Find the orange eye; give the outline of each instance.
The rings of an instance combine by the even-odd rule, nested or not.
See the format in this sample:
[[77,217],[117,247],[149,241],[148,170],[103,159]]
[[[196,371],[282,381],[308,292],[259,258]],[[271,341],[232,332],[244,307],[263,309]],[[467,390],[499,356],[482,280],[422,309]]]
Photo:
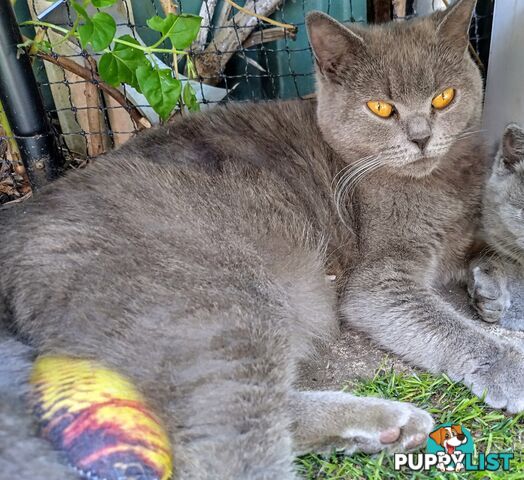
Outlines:
[[383,101],[367,101],[367,105],[371,112],[378,116],[382,118],[389,118],[392,114],[394,109],[393,105]]
[[455,90],[452,88],[447,88],[439,94],[433,98],[432,102],[432,106],[436,109],[441,110],[447,107],[455,97]]

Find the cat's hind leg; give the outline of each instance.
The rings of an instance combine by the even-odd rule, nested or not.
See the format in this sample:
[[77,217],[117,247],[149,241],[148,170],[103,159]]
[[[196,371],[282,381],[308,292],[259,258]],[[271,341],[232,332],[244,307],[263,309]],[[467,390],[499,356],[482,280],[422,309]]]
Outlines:
[[343,450],[347,455],[357,452],[376,453],[382,450],[393,452],[409,450],[422,446],[427,439],[433,425],[433,420],[428,413],[410,404],[372,397],[358,397],[347,393],[328,391],[313,391],[309,392],[294,392],[291,398],[290,407],[293,418],[293,437],[295,453],[300,454],[311,452],[330,453],[335,449]]
[[[172,382],[172,394],[162,410],[172,437],[175,480],[214,480],[218,479],[239,480],[296,480],[291,429],[291,416],[288,408],[293,372],[290,343],[284,324],[273,309],[244,309],[238,306],[210,313],[208,318],[200,319],[207,327],[203,332],[193,320],[173,338],[173,349],[176,354],[172,364],[165,363],[161,383]],[[199,329],[199,350],[189,346],[189,340]]]

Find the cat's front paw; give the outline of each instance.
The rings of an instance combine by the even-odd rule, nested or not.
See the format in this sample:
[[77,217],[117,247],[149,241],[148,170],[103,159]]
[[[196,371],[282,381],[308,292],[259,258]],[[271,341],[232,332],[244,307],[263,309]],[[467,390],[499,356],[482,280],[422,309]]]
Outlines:
[[511,304],[510,294],[506,286],[504,278],[497,274],[488,264],[474,266],[471,270],[468,285],[468,291],[472,305],[484,321],[491,323],[500,321],[503,315],[509,308]]
[[409,451],[420,447],[424,445],[434,424],[432,417],[427,412],[407,403],[378,399],[370,399],[370,404],[365,417],[365,424],[352,423],[340,436],[346,444],[345,453],[350,454],[357,452],[376,453],[382,450],[387,450],[391,452]]
[[505,409],[510,413],[516,413],[524,411],[524,356],[523,352],[516,348],[507,345],[505,349],[495,350],[490,357],[479,362],[478,367],[471,373],[465,375],[463,381],[472,391],[476,395],[480,397],[486,394],[484,402],[492,407]]

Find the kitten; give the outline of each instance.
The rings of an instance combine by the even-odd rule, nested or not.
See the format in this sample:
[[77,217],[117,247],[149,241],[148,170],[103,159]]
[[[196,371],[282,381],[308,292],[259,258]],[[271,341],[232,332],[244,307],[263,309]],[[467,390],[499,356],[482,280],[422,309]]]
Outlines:
[[482,217],[482,237],[490,249],[472,263],[468,287],[473,304],[483,319],[488,322],[500,322],[500,326],[513,330],[524,330],[524,130],[513,124],[506,127],[487,185],[483,200]]
[[[467,51],[467,33],[475,1],[463,0],[429,17],[367,28],[343,25],[320,13],[308,15],[307,25],[317,64],[318,103],[288,102],[224,107],[151,130],[81,171],[72,172],[16,208],[3,213],[0,237],[0,311],[41,352],[95,358],[132,379],[164,422],[172,440],[177,478],[295,478],[292,459],[296,453],[342,448],[347,452],[410,448],[422,443],[431,426],[430,416],[410,405],[335,392],[300,392],[293,389],[296,364],[310,353],[316,340],[337,332],[337,294],[344,319],[413,364],[463,380],[479,396],[487,388],[487,403],[514,412],[524,409],[523,355],[501,341],[491,338],[434,293],[437,285],[457,275],[476,230],[485,165],[483,147],[476,133],[481,115],[482,79]],[[337,290],[325,280],[326,273],[338,273]]]

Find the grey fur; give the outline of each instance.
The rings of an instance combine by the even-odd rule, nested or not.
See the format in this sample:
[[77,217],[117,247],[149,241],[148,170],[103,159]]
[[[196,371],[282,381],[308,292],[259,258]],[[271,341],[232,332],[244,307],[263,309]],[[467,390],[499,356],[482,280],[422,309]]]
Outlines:
[[469,290],[474,306],[485,321],[492,322],[500,321],[502,327],[513,330],[524,330],[524,132],[517,124],[506,127],[501,144],[498,150],[483,200],[482,219],[482,239],[488,246],[480,256],[473,261],[469,279]]
[[[351,187],[353,202],[349,212],[357,240],[353,253],[342,310],[348,322],[369,334],[373,339],[414,364],[434,372],[444,371],[455,380],[461,380],[479,396],[487,390],[486,402],[493,406],[516,412],[524,409],[524,356],[520,350],[483,332],[436,293],[436,287],[461,276],[464,271],[463,259],[472,243],[478,222],[482,186],[486,170],[486,157],[482,144],[474,133],[479,128],[482,88],[479,72],[467,52],[466,32],[475,1],[456,2],[450,10],[413,23],[407,36],[403,24],[371,28],[351,27],[358,35],[349,34],[344,27],[321,15],[314,17],[320,25],[312,39],[319,71],[319,124],[325,138],[348,163],[359,157],[378,155],[356,169],[348,168],[348,180],[339,181],[340,188]],[[397,106],[398,116],[387,119],[376,118],[365,107],[363,99],[389,100]],[[426,119],[431,127],[431,137],[423,151],[409,137],[413,117]],[[430,105],[432,97],[447,87],[455,88],[456,96],[452,104],[442,112],[433,112]],[[385,56],[384,45],[394,45]]]
[[[294,478],[293,454],[339,447],[349,452],[410,448],[423,441],[431,426],[431,416],[411,406],[334,392],[304,393],[293,391],[295,368],[319,340],[328,340],[337,330],[336,299],[339,294],[345,319],[391,350],[432,371],[444,371],[470,385],[476,394],[488,389],[487,402],[514,412],[524,408],[523,355],[479,330],[433,292],[436,285],[458,277],[477,225],[486,158],[476,131],[481,113],[482,84],[479,72],[468,55],[465,37],[474,2],[465,0],[428,18],[376,27],[345,27],[317,12],[308,16],[308,29],[318,65],[318,105],[296,102],[223,107],[146,133],[82,171],[73,172],[2,217],[0,301],[19,332],[31,340],[37,350],[97,359],[129,376],[145,394],[166,425],[173,443],[176,478],[245,479]],[[386,120],[374,117],[365,105],[372,98],[394,102],[399,115]],[[408,138],[413,118],[424,118],[432,132],[424,149]],[[445,111],[432,112],[431,98],[450,85],[458,91],[455,99]],[[325,280],[326,273],[338,275],[337,290]]]
[[[403,404],[326,391],[321,398],[292,391],[296,363],[311,353],[313,340],[328,339],[337,331],[334,287],[325,280],[325,262],[331,239],[325,234],[337,219],[329,191],[332,176],[340,166],[316,129],[313,105],[295,102],[254,106],[233,106],[147,133],[120,150],[96,161],[92,166],[61,179],[21,207],[3,213],[2,264],[5,272],[0,281],[3,303],[19,330],[43,353],[51,352],[100,360],[130,377],[147,397],[165,423],[172,439],[177,478],[242,479],[295,478],[292,457],[305,449],[324,451],[331,446],[353,451],[401,450],[422,443],[433,422],[427,413]],[[190,156],[207,152],[208,163],[195,165]],[[285,144],[276,144],[285,124],[289,138]],[[381,435],[393,432],[393,440],[380,442]],[[170,152],[186,152],[182,163]],[[320,435],[317,424],[320,414],[325,434]],[[345,229],[331,231],[344,239]],[[316,416],[303,416],[302,411],[318,412]]]
[[36,436],[36,427],[32,422],[32,418],[25,404],[25,396],[27,392],[27,380],[34,355],[30,348],[15,340],[0,328],[0,480],[7,480],[19,479],[24,480],[72,480],[78,477],[70,468],[63,465],[58,454],[52,450],[47,441],[40,439]]

